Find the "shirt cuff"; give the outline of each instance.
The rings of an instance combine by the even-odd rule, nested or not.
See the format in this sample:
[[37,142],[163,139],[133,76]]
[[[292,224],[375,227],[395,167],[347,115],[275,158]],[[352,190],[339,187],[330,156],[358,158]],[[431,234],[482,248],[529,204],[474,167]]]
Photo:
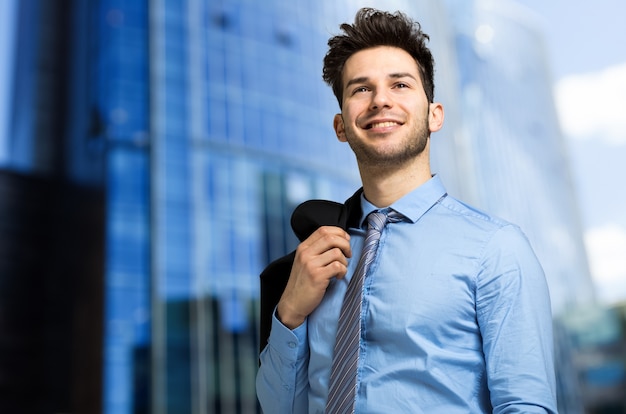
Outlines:
[[276,311],[275,309],[272,319],[272,325],[268,342],[272,347],[285,357],[295,361],[305,357],[308,353],[307,326],[307,319],[299,326],[292,330],[288,328],[279,321],[276,315]]

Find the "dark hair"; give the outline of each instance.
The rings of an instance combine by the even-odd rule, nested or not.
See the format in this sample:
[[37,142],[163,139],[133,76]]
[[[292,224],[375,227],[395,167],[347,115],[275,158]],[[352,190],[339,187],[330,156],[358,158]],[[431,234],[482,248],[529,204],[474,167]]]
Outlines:
[[362,50],[380,46],[390,46],[399,48],[404,50],[414,58],[418,66],[421,79],[427,98],[431,104],[434,100],[434,61],[431,53],[426,44],[429,39],[428,35],[422,32],[420,24],[398,11],[392,14],[371,8],[362,8],[357,12],[353,26],[345,22],[339,27],[345,33],[330,38],[328,42],[329,50],[324,58],[323,75],[324,81],[330,85],[341,108],[343,95],[342,73],[346,61],[354,54]]

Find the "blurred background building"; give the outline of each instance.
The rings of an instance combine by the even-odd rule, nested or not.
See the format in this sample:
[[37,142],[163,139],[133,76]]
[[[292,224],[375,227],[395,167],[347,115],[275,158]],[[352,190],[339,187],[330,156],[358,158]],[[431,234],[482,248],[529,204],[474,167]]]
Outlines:
[[[360,1],[144,0],[4,0],[0,15],[0,56],[4,67],[0,75],[0,412],[149,413],[259,413],[254,388],[258,354],[258,274],[269,261],[293,249],[297,243],[288,225],[292,208],[307,198],[345,200],[360,184],[351,150],[335,140],[331,119],[338,110],[332,91],[320,80],[327,39],[365,3]],[[560,412],[567,413],[624,413],[624,311],[599,307],[589,273],[567,155],[554,106],[546,51],[532,15],[512,2],[399,0],[377,5],[388,10],[402,10],[422,22],[436,59],[436,99],[446,106],[446,127],[432,137],[432,165],[454,196],[522,225],[547,271],[554,311]]]

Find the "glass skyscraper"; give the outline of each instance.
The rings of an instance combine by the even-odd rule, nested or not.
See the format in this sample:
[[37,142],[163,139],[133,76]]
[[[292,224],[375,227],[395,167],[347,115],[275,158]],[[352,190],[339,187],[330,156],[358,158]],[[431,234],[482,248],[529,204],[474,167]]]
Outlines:
[[[55,165],[70,165],[64,175],[71,181],[103,192],[104,222],[102,280],[103,315],[101,408],[104,413],[258,413],[254,387],[258,356],[259,273],[268,262],[295,248],[297,242],[289,226],[290,213],[297,204],[311,197],[343,201],[361,185],[355,161],[349,148],[336,140],[331,121],[339,109],[331,90],[320,80],[327,39],[338,31],[339,23],[352,20],[358,7],[373,4],[357,1],[157,0],[65,0],[73,11],[71,73],[65,80],[68,113],[75,115],[61,122],[66,151]],[[388,10],[401,10],[423,23],[436,61],[436,99],[446,107],[446,125],[432,137],[432,165],[454,196],[517,223],[527,233],[547,272],[555,316],[594,301],[565,154],[553,104],[546,56],[533,21],[509,2],[398,0],[373,5]],[[41,170],[52,150],[28,128],[33,118],[46,114],[33,109],[14,115],[22,135],[11,148],[36,148],[7,156],[10,169]],[[582,412],[566,334],[557,341],[562,412]],[[45,1],[24,1],[41,16],[46,14]],[[21,94],[21,108],[35,107],[30,94]],[[28,76],[21,75],[16,84],[30,85]],[[16,60],[16,68],[29,57],[26,53]]]

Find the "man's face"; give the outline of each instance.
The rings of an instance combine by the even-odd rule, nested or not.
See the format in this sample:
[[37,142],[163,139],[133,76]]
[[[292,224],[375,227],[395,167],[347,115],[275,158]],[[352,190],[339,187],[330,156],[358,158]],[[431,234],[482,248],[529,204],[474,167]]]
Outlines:
[[355,153],[360,166],[391,167],[413,159],[423,153],[427,145],[430,133],[429,122],[429,104],[421,82],[417,63],[406,51],[395,47],[382,46],[358,51],[346,61],[343,72],[343,100],[342,113],[335,116],[335,130],[340,141],[347,141]]

